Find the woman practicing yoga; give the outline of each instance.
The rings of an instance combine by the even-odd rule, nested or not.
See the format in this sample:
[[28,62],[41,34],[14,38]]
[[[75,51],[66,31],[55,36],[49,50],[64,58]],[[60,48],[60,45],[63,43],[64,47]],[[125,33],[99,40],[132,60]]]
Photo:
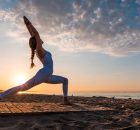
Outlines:
[[58,84],[61,83],[63,84],[63,90],[64,100],[64,104],[68,105],[69,104],[70,104],[67,97],[68,95],[68,79],[64,77],[53,75],[53,62],[51,53],[47,51],[42,47],[43,41],[42,41],[38,32],[27,18],[24,15],[23,20],[24,18],[24,22],[31,36],[31,38],[29,40],[29,45],[31,49],[32,54],[31,57],[31,68],[35,67],[33,61],[35,53],[39,59],[42,63],[43,64],[43,68],[38,71],[34,77],[29,80],[25,83],[19,86],[14,87],[7,90],[0,94],[0,99],[2,99],[11,95],[13,95],[20,91],[24,91],[29,89],[39,84],[44,83]]

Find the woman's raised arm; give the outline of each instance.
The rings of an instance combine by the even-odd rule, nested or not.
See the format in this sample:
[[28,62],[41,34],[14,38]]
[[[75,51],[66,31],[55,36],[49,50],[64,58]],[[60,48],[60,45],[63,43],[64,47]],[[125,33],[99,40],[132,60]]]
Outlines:
[[29,32],[32,37],[34,36],[36,38],[37,44],[37,48],[42,48],[42,45],[43,41],[42,41],[38,32],[29,20],[24,16],[24,18],[23,16],[24,22]]
[[36,34],[40,34],[38,32],[32,24],[27,18],[27,17],[24,16],[24,18],[23,16],[24,22],[31,36],[35,36]]

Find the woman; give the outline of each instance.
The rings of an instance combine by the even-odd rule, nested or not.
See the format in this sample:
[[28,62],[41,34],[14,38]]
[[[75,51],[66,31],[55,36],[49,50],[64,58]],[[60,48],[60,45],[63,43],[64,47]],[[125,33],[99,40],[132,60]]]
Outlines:
[[42,63],[43,64],[43,68],[38,71],[34,77],[29,80],[25,83],[19,86],[17,86],[7,90],[1,94],[0,93],[0,98],[2,99],[6,97],[14,94],[18,92],[19,91],[24,91],[29,89],[39,84],[44,83],[58,84],[61,83],[63,84],[63,90],[64,100],[64,104],[68,105],[70,104],[67,97],[68,95],[68,79],[64,77],[53,75],[53,62],[51,53],[45,50],[42,46],[43,42],[40,37],[38,32],[27,18],[24,15],[24,21],[27,28],[31,36],[31,38],[29,40],[29,45],[31,49],[32,53],[31,58],[31,68],[35,67],[34,66],[33,60],[34,58],[35,52],[37,56]]

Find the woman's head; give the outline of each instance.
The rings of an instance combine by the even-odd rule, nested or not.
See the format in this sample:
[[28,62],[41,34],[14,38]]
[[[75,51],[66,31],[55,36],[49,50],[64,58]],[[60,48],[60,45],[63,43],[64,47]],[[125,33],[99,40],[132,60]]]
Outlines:
[[29,45],[32,50],[36,50],[36,47],[37,45],[35,37],[31,37],[29,40]]
[[37,44],[36,41],[35,37],[31,37],[29,40],[29,45],[31,49],[31,53],[32,51],[31,56],[31,67],[32,69],[35,65],[33,61],[34,57]]

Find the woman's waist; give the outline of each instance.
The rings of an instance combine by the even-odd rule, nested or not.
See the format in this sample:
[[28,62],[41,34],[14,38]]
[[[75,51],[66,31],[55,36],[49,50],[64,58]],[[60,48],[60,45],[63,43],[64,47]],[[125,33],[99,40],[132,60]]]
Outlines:
[[53,71],[53,66],[45,65],[43,65],[43,69],[50,71]]

